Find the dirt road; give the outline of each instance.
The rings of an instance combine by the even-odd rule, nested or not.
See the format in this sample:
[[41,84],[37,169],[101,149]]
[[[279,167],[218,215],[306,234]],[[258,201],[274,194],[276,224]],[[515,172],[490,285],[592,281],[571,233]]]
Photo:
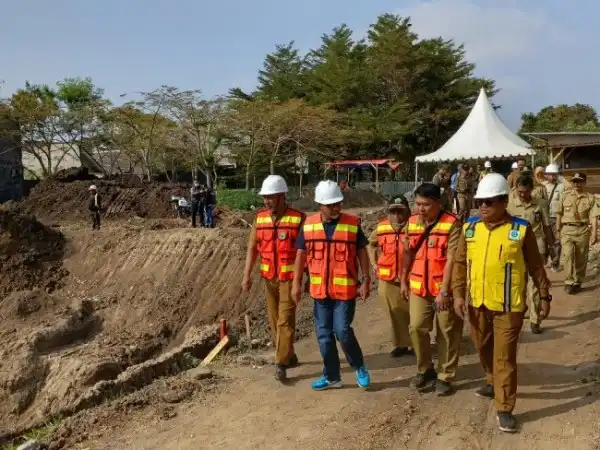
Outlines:
[[490,402],[475,396],[474,391],[481,382],[481,371],[469,339],[465,337],[457,385],[458,391],[454,396],[440,399],[433,394],[416,394],[408,388],[409,379],[414,373],[414,358],[395,360],[388,357],[388,326],[375,298],[361,306],[357,314],[356,329],[372,374],[373,383],[370,391],[364,392],[356,387],[353,373],[344,365],[344,390],[312,392],[309,383],[321,373],[320,357],[314,336],[300,343],[297,351],[304,364],[289,373],[293,378],[289,386],[281,386],[272,377],[273,367],[223,367],[216,369],[232,379],[221,392],[200,404],[192,402],[181,406],[176,417],[166,421],[140,413],[133,413],[127,423],[106,431],[98,439],[82,444],[81,448],[108,449],[272,449],[284,448],[319,449],[519,449],[600,449],[600,299],[593,287],[575,297],[564,296],[561,281],[555,275],[553,312],[542,335],[532,335],[527,326],[522,335],[520,350],[519,397],[516,414],[523,427],[519,435],[507,435],[497,431],[494,411]]

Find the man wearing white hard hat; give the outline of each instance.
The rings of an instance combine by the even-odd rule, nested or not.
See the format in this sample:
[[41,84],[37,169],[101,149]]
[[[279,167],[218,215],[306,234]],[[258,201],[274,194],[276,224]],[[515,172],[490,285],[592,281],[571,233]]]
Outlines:
[[248,292],[252,285],[252,271],[259,254],[260,256],[260,275],[264,279],[268,318],[275,349],[276,379],[282,382],[287,381],[287,369],[298,365],[298,359],[294,351],[296,316],[296,304],[291,296],[292,281],[294,277],[294,264],[296,256],[296,241],[305,218],[305,214],[288,206],[286,201],[287,185],[284,179],[278,175],[269,175],[263,182],[259,195],[263,196],[265,207],[258,211],[250,233],[242,284],[243,291]]
[[[370,386],[370,376],[365,364],[363,354],[352,327],[357,297],[361,297],[366,300],[370,293],[370,267],[367,249],[368,241],[361,227],[360,218],[342,212],[343,193],[335,182],[328,180],[319,183],[315,191],[315,201],[319,206],[319,212],[307,218],[297,241],[297,252],[292,293],[296,302],[300,302],[303,273],[307,266],[309,274],[310,294],[314,301],[313,310],[317,337],[324,364],[323,376],[311,384],[316,391],[342,387],[339,357],[336,344],[336,339],[340,344],[350,366],[354,369],[358,386],[364,389]],[[359,277],[359,267],[362,274],[362,281]]]
[[518,428],[516,420],[512,413],[515,407],[517,390],[517,346],[526,308],[526,298],[525,293],[528,273],[539,290],[541,302],[540,319],[546,318],[550,311],[550,285],[534,234],[529,223],[524,219],[511,216],[506,212],[510,190],[506,179],[499,174],[493,173],[485,177],[479,185],[474,199],[479,208],[480,216],[471,216],[463,226],[454,258],[452,285],[454,293],[454,310],[461,318],[468,314],[473,342],[477,350],[486,378],[486,384],[476,391],[477,396],[494,400],[500,430],[507,432],[516,432]]
[[507,176],[507,181],[509,185],[509,191],[516,187],[516,180],[526,168],[526,163],[523,158],[519,158],[517,161],[512,164],[511,169],[511,173]]
[[490,161],[485,161],[484,165],[484,169],[479,175],[479,180],[477,181],[480,181],[487,175],[492,172],[492,165]]
[[92,230],[100,230],[100,219],[101,203],[101,199],[96,185],[91,185],[88,190],[90,196],[88,208],[90,212],[92,220]]
[[565,187],[563,182],[559,178],[560,170],[558,165],[553,163],[546,166],[544,174],[545,174],[546,182],[544,186],[546,190],[548,200],[551,230],[554,235],[554,252],[552,256],[552,271],[560,271],[560,266],[561,246],[560,237],[557,231],[557,216],[560,203],[564,195]]

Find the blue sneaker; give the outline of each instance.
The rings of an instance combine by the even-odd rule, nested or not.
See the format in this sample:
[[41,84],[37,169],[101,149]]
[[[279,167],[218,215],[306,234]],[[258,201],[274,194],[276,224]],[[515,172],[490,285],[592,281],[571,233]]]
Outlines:
[[357,383],[359,387],[365,389],[369,387],[370,383],[370,375],[368,369],[364,366],[363,366],[356,371],[356,375]]
[[326,379],[328,378],[323,377],[319,379],[312,383],[312,389],[316,391],[320,391],[330,389],[342,388],[342,384],[341,380],[335,381],[333,382]]

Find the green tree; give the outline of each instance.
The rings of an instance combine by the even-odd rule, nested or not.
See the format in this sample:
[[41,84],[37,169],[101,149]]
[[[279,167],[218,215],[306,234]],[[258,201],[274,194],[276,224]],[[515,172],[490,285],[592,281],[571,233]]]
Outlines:
[[293,41],[285,45],[277,45],[275,52],[268,54],[265,58],[263,65],[263,69],[259,70],[258,80],[259,84],[258,89],[258,93],[264,98],[272,100],[284,101],[296,98],[303,98],[305,86],[304,79],[304,63],[297,50]]
[[564,104],[553,106],[546,106],[536,113],[524,113],[521,117],[520,133],[533,132],[589,131],[600,131],[600,123],[595,109],[592,106],[578,103],[574,105],[568,105]]

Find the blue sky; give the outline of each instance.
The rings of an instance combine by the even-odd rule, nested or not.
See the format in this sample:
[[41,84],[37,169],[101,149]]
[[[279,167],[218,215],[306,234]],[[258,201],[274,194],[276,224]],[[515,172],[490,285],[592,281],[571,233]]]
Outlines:
[[589,0],[433,0],[428,1],[406,0],[302,0],[195,0],[0,0],[2,7],[0,34],[0,80],[4,80],[1,95],[7,96],[27,81],[50,84],[69,76],[90,76],[113,99],[118,100],[121,93],[149,90],[165,84],[187,89],[200,88],[208,97],[224,93],[231,87],[253,88],[264,57],[276,45],[294,40],[303,51],[318,46],[322,34],[343,23],[362,35],[379,14],[389,12],[412,16],[415,31],[427,37],[441,35],[464,43],[470,60],[477,63],[477,74],[496,79],[501,91],[493,100],[502,106],[500,115],[512,129],[517,129],[521,112],[535,111],[549,104],[583,102],[599,107],[597,45],[600,40],[600,28],[597,24],[600,2]]

